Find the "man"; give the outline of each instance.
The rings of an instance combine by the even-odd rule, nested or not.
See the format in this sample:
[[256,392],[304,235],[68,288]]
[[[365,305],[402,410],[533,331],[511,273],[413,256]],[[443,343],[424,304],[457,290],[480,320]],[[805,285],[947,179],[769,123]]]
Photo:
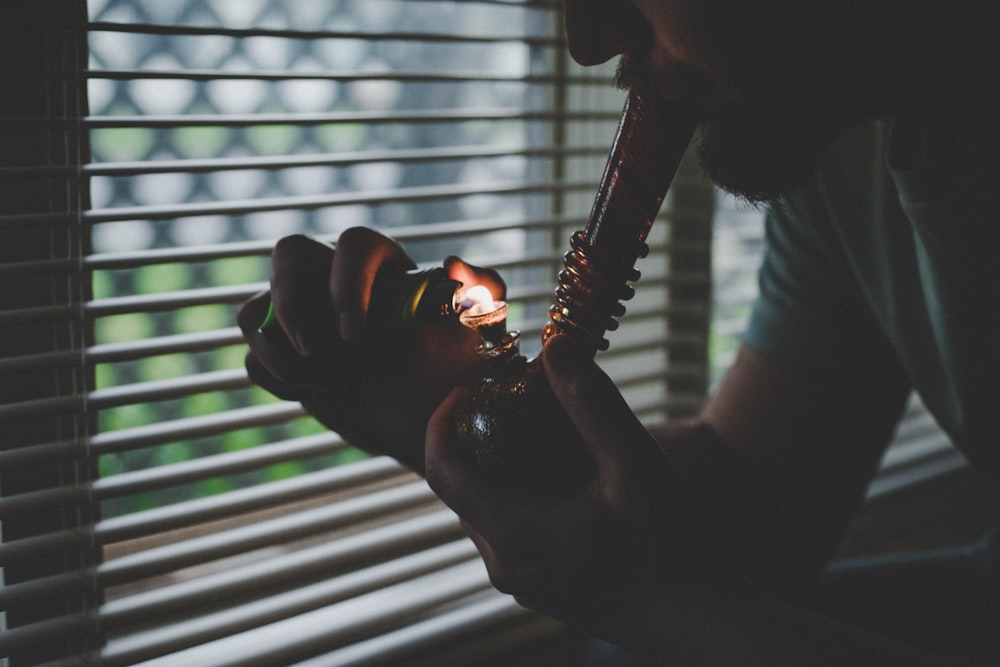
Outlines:
[[[376,233],[353,229],[339,240],[336,253],[298,237],[280,242],[274,254],[271,297],[293,349],[276,349],[253,331],[266,303],[252,300],[240,316],[252,348],[247,367],[257,382],[281,396],[297,399],[328,426],[371,451],[390,453],[425,475],[432,487],[461,517],[498,587],[530,606],[668,664],[741,665],[939,665],[953,659],[997,659],[997,583],[968,563],[954,565],[964,578],[946,581],[952,604],[929,610],[894,596],[920,593],[911,586],[897,586],[892,596],[872,591],[858,602],[816,584],[889,440],[909,392],[914,387],[971,462],[1000,482],[1000,320],[992,311],[1000,286],[1000,235],[993,194],[1000,191],[998,81],[1000,24],[994,3],[897,0],[565,0],[570,54],[584,65],[623,55],[619,78],[693,107],[702,117],[697,149],[706,172],[720,185],[753,202],[775,202],[770,211],[759,301],[738,359],[698,419],[648,431],[638,423],[610,381],[568,337],[551,338],[541,356],[554,391],[598,463],[599,473],[589,488],[563,498],[542,497],[495,482],[456,455],[448,423],[464,382],[476,374],[476,360],[464,359],[444,376],[431,355],[444,349],[443,337],[467,335],[441,325],[414,342],[428,354],[364,357],[364,315],[372,276],[382,265],[410,266],[402,248]],[[448,269],[460,277],[477,270],[452,259]]]

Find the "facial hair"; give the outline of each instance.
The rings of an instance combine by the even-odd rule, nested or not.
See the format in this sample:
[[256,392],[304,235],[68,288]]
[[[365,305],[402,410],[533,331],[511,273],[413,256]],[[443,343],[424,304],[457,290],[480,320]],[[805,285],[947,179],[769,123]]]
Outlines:
[[[831,88],[824,87],[821,76],[803,76],[798,72],[779,72],[769,66],[769,78],[747,77],[727,88],[725,97],[700,114],[701,120],[696,140],[696,155],[703,171],[717,185],[747,203],[755,205],[771,203],[806,183],[812,178],[831,142],[857,119],[831,96]],[[619,63],[615,84],[622,88],[647,87],[678,97],[681,103],[718,88],[703,74],[689,68],[672,73],[668,80],[651,68],[646,59],[624,56]]]
[[815,174],[831,143],[852,121],[848,115],[835,113],[830,108],[778,96],[765,98],[751,90],[745,90],[717,115],[702,120],[697,141],[697,156],[700,166],[715,184],[747,203],[755,205],[772,203],[810,181]]

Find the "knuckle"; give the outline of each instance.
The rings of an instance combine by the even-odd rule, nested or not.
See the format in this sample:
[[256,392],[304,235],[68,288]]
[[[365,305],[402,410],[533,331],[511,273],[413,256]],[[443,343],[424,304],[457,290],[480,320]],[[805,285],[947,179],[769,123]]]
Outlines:
[[521,593],[523,583],[515,568],[497,560],[487,564],[487,569],[492,586],[497,590],[502,593],[510,595],[517,595]]
[[368,228],[356,226],[348,228],[339,235],[337,242],[337,247],[345,249],[352,248],[363,248],[372,245],[380,236],[378,233]]
[[425,462],[425,468],[424,472],[425,480],[429,487],[437,496],[442,497],[446,491],[445,476],[442,467],[436,457],[431,456],[427,456]]
[[453,509],[464,522],[464,512],[460,501],[452,471],[447,462],[443,460],[441,456],[435,453],[431,447],[425,448],[424,469],[425,480],[431,490],[447,505]]
[[298,254],[307,248],[317,243],[315,240],[304,234],[294,234],[281,238],[276,242],[274,252],[276,254]]

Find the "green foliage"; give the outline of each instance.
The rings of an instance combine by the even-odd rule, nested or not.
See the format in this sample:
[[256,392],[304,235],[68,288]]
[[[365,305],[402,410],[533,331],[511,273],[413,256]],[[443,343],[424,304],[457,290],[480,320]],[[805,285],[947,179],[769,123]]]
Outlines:
[[122,457],[114,453],[109,453],[100,457],[99,462],[99,472],[101,477],[109,476],[125,472],[125,465]]
[[235,431],[231,431],[224,434],[221,439],[222,447],[225,452],[236,452],[251,448],[266,443],[268,439],[265,429],[255,428],[257,429],[243,429]]
[[314,419],[310,417],[296,420],[290,424],[292,437],[302,437],[326,431],[328,429]]
[[213,478],[199,482],[196,486],[196,497],[205,497],[219,494],[234,490],[235,485],[229,478]]
[[368,454],[362,450],[357,448],[351,447],[335,454],[333,457],[333,465],[342,465],[370,458]]
[[106,298],[114,295],[114,286],[113,281],[109,273],[105,271],[96,271],[92,273],[92,288],[93,298],[98,299]]
[[100,431],[113,431],[142,426],[157,421],[155,413],[151,406],[147,404],[132,404],[103,410],[100,414]]
[[188,396],[183,401],[183,414],[186,416],[195,416],[212,414],[224,411],[233,407],[229,392],[209,392]]
[[229,327],[235,325],[235,318],[232,308],[221,304],[208,304],[183,309],[176,312],[174,316],[174,327],[177,333],[189,333],[214,330]]
[[135,288],[139,293],[150,294],[183,290],[191,287],[192,279],[190,270],[183,265],[171,264],[154,264],[137,269],[135,277]]
[[190,443],[186,442],[172,442],[156,448],[153,458],[154,465],[165,465],[177,463],[189,460],[194,457],[194,449]]
[[179,157],[188,158],[204,158],[222,155],[225,149],[231,140],[230,129],[221,127],[214,127],[192,126],[175,129],[172,135],[173,145]]
[[155,142],[154,131],[148,128],[126,128],[96,129],[91,134],[91,148],[95,158],[104,161],[129,161],[140,160],[148,156]]
[[361,123],[339,123],[319,126],[315,129],[314,136],[324,150],[334,152],[355,151],[363,148],[366,143],[369,133],[369,127]]
[[[214,368],[221,369],[243,368],[247,349],[246,345],[236,345],[217,349],[213,353],[213,359],[212,364]],[[273,396],[268,393],[267,396]]]
[[214,285],[239,285],[267,280],[269,268],[269,257],[238,257],[218,261],[211,264],[208,271],[209,275],[209,282]]
[[246,133],[247,142],[255,153],[264,155],[293,153],[295,148],[301,143],[303,131],[301,127],[286,125],[271,126],[266,124],[247,128]]
[[117,343],[144,339],[150,337],[154,331],[152,319],[146,314],[138,313],[127,313],[98,319],[95,324],[97,341],[101,343]]
[[286,461],[268,467],[265,472],[265,479],[269,482],[279,481],[300,475],[306,472],[304,465],[298,461]]
[[95,369],[95,385],[97,389],[115,386],[118,384],[118,374],[115,366],[108,364],[98,364]]
[[195,369],[192,357],[190,355],[178,353],[179,354],[162,355],[145,358],[139,362],[139,381],[151,381],[165,378],[176,377],[192,373]]

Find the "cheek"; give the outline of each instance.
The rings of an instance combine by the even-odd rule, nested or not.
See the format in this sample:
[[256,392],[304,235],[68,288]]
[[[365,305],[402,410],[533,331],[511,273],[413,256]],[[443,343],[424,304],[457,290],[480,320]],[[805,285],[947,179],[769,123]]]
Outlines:
[[720,12],[714,0],[634,0],[636,5],[652,26],[656,51],[652,55],[654,63],[661,65],[670,60],[679,61],[707,72],[720,72],[727,69],[721,55],[725,31],[722,22],[724,14]]

